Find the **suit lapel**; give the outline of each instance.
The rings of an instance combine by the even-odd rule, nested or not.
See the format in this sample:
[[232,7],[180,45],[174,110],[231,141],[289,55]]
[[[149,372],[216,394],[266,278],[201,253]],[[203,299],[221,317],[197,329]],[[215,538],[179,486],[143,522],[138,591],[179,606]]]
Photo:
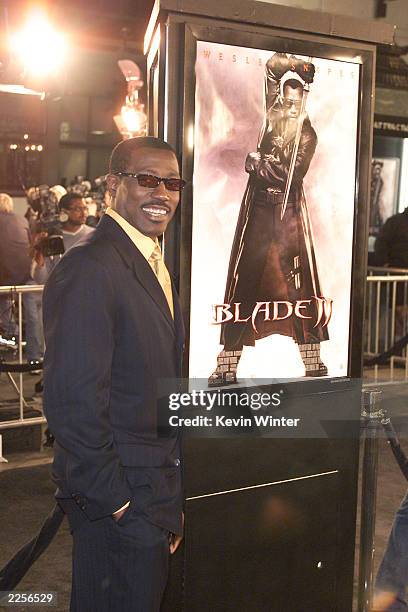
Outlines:
[[175,334],[175,326],[166,297],[156,276],[146,259],[120,226],[116,222],[116,221],[105,214],[99,223],[96,231],[100,234],[107,234],[127,266],[131,268],[137,280],[142,286],[156,304],[172,329]]

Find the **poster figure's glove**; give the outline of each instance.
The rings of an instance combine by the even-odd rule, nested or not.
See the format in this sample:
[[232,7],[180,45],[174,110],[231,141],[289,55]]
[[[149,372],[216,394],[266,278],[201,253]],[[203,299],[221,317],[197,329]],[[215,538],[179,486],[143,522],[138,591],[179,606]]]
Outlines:
[[313,82],[315,73],[315,66],[311,63],[292,55],[289,57],[284,53],[276,53],[266,62],[266,74],[278,80],[280,80],[286,72],[291,71],[296,72],[302,79],[305,83],[310,84]]
[[281,159],[282,153],[281,149],[277,148],[276,148],[269,154],[264,154],[262,157],[262,161],[267,163],[270,164],[274,164],[281,163]]
[[285,73],[290,69],[290,62],[288,56],[284,53],[276,53],[270,57],[266,64],[266,74],[279,81]]
[[258,152],[252,152],[247,155],[247,157],[245,163],[245,171],[249,173],[254,172],[256,171],[260,161],[261,161],[261,154]]
[[315,74],[315,66],[311,62],[307,62],[303,60],[295,58],[296,62],[295,71],[301,78],[305,83],[309,84],[313,83],[314,78]]

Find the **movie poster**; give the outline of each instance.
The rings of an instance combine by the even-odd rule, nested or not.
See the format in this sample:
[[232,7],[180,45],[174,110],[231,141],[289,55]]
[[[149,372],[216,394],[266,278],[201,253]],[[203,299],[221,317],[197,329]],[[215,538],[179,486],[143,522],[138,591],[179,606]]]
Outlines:
[[190,378],[208,379],[211,387],[236,382],[249,385],[253,379],[347,376],[349,334],[353,228],[356,175],[356,152],[359,84],[359,65],[347,62],[305,57],[215,43],[197,42],[194,149],[190,346]]
[[398,185],[399,183],[399,168],[400,160],[397,158],[381,158],[375,157],[372,161],[370,198],[370,235],[378,235],[379,230],[388,218],[397,212]]

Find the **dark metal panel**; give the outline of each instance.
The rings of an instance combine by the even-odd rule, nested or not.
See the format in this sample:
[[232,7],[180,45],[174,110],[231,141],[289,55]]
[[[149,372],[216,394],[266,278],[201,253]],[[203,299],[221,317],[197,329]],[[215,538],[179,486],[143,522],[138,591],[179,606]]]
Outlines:
[[[183,28],[181,24],[167,22],[162,24],[162,34],[165,57],[165,64],[162,70],[165,74],[163,80],[164,97],[163,102],[163,126],[162,137],[179,153],[181,149],[181,133],[180,126],[182,119],[182,106],[181,102],[184,83],[183,78]],[[181,208],[185,199],[184,193],[182,194],[177,212],[166,233],[164,253],[166,264],[173,278],[178,290],[180,285],[180,228]],[[183,176],[183,170],[181,166],[181,173]],[[179,162],[182,162],[179,155]]]
[[158,112],[157,106],[158,104],[158,97],[155,91],[155,87],[157,80],[158,72],[158,56],[157,52],[154,58],[147,62],[147,78],[148,82],[147,97],[147,112],[149,131],[149,135],[153,135],[157,134],[158,128],[157,122]]
[[368,21],[343,15],[334,15],[332,22],[332,28],[331,35],[351,39],[355,41],[365,41],[380,44],[394,44],[396,26],[394,25],[372,20]]
[[[186,531],[182,548],[171,560],[170,578],[162,608],[163,612],[196,612],[211,608],[197,606],[195,590],[202,587],[196,576],[207,574],[208,588],[216,588],[216,602],[211,602],[216,610],[243,609],[239,607],[225,607],[226,588],[229,601],[235,602],[236,588],[231,584],[243,570],[243,560],[248,566],[248,576],[239,587],[253,596],[253,607],[245,608],[257,612],[275,610],[282,612],[317,610],[349,612],[352,598],[353,580],[358,458],[358,440],[266,440],[236,444],[230,440],[196,440],[186,448],[187,465],[192,468],[199,484],[202,477],[209,479],[216,473],[225,473],[235,480],[237,471],[248,463],[258,468],[258,477],[251,483],[268,485],[249,489],[238,487],[230,493],[186,500]],[[268,564],[274,562],[271,553],[279,559],[283,553],[288,563],[296,564],[298,552],[294,547],[294,538],[302,553],[302,565],[311,571],[323,569],[309,576],[316,598],[325,598],[329,589],[331,598],[325,606],[305,607],[301,595],[305,585],[301,575],[282,564],[274,572],[273,582]],[[266,498],[271,511],[282,510],[274,518],[276,530],[266,548],[260,522],[260,508]],[[291,580],[293,595],[299,597],[299,608],[289,599],[274,609],[271,604],[262,606],[262,593],[255,590],[268,591],[271,601],[283,595],[280,585],[285,584]],[[265,472],[285,475],[285,468],[293,465],[300,479],[288,478],[281,482],[265,481]],[[300,535],[292,523],[294,506],[300,511],[304,530]],[[218,579],[211,574],[210,565],[215,565],[218,572],[222,572],[226,583],[221,590],[217,589]],[[250,581],[249,577],[260,562],[262,566],[257,582]],[[227,564],[220,563],[219,548],[222,543],[223,556],[231,557]],[[321,553],[322,569],[313,564],[316,553]],[[249,541],[245,538],[254,529],[260,538]],[[318,544],[318,550],[313,550],[308,544],[310,539]],[[325,487],[332,482],[336,483],[329,495]],[[306,473],[312,477],[304,479],[300,476]],[[208,547],[207,554],[203,554],[203,545]],[[323,535],[323,550],[319,544]],[[202,604],[208,603],[204,596]],[[261,586],[262,579],[268,581]],[[222,541],[226,535],[229,541]],[[241,546],[241,553],[236,549]]]
[[375,71],[375,50],[371,53],[363,53],[360,74],[361,88],[360,92],[359,127],[357,150],[356,199],[354,236],[353,241],[353,254],[350,329],[349,354],[349,374],[354,377],[362,377],[364,306],[367,268],[369,211],[371,170],[374,106],[374,92],[375,84],[373,78]]
[[[171,561],[170,579],[162,608],[163,612],[198,612],[202,610],[245,610],[257,612],[303,612],[307,610],[350,612],[352,602],[358,462],[358,442],[357,438],[346,440],[193,440],[187,441],[185,450],[187,499],[185,511],[186,523],[184,545]],[[205,490],[204,482],[211,487],[208,492],[230,490],[234,492],[213,496],[195,497],[191,493]],[[263,509],[269,509],[275,529],[272,535],[265,524]],[[253,597],[253,603],[241,608],[243,597]],[[286,600],[282,598],[288,581],[291,587]],[[203,594],[203,582],[213,595]],[[262,599],[265,591],[269,598],[268,604]],[[308,573],[307,586],[303,578]],[[324,567],[317,567],[318,560]],[[298,520],[294,522],[294,511]]]
[[[322,57],[330,59],[338,59],[349,62],[363,63],[362,54],[375,52],[375,45],[364,42],[355,43],[347,40],[336,39],[314,34],[303,34],[294,30],[286,31],[273,27],[266,27],[249,24],[243,29],[241,24],[231,22],[227,24],[216,20],[198,16],[187,20],[184,16],[175,14],[168,17],[168,22],[184,24],[185,28],[190,32],[194,42],[197,40],[266,49],[301,53],[315,57]],[[191,50],[196,49],[191,42]],[[188,62],[187,52],[185,58]]]
[[[159,81],[158,86],[158,131],[157,133],[159,138],[163,138],[164,134],[164,120],[166,111],[165,106],[165,99],[166,91],[165,87],[166,69],[166,36],[160,35],[160,39],[158,55],[158,62],[159,68],[158,77]],[[160,34],[163,29],[163,24],[160,24]]]
[[[309,437],[298,438],[266,437],[255,431],[241,437],[207,438],[185,439],[185,456],[194,457],[194,461],[186,462],[185,475],[185,489],[187,498],[230,489],[245,487],[259,483],[299,477],[309,474],[348,468],[350,459],[344,452],[344,447],[348,446],[358,439],[360,422],[356,408],[360,404],[361,388],[359,384],[342,381],[333,385],[331,392],[322,392],[324,381],[320,381],[310,393],[308,386],[300,382],[287,384],[287,394],[293,392],[293,385],[298,388],[291,398],[287,398],[285,405],[292,403],[297,416],[305,420],[315,412],[319,415],[327,436],[319,438],[317,433],[311,432]],[[222,470],[210,469],[213,465],[222,466]],[[285,415],[290,417],[289,411],[285,408]]]
[[[248,612],[273,612],[311,610],[334,610],[336,597],[336,539],[340,518],[338,510],[338,475],[333,474],[309,480],[274,485],[253,491],[238,491],[220,496],[187,502],[186,515],[186,569],[185,576],[187,611],[202,612],[210,610],[222,612],[241,610]],[[233,566],[234,572],[228,570]]]
[[165,104],[165,125],[164,136],[169,143],[177,150],[181,150],[182,142],[182,134],[179,129],[182,123],[182,112],[183,114],[182,100],[184,85],[184,26],[169,19],[164,26],[166,38],[166,72],[165,85],[166,89]]
[[[189,26],[185,26],[184,35],[184,76],[183,109],[183,123],[182,127],[183,137],[183,176],[187,177],[188,184],[183,195],[183,207],[181,213],[180,273],[180,296],[186,329],[185,356],[189,354],[190,303],[191,297],[191,268],[192,234],[193,198],[193,179],[194,153],[189,141],[189,131],[194,129],[195,105],[195,72],[196,50],[196,40]],[[188,360],[184,359],[184,375],[188,377]]]
[[[395,26],[380,21],[368,21],[351,17],[310,10],[289,7],[265,2],[249,1],[236,3],[236,0],[225,0],[221,2],[214,0],[209,0],[201,4],[193,0],[157,0],[152,15],[153,22],[159,12],[179,13],[186,15],[201,15],[223,20],[262,25],[308,33],[313,33],[359,41],[387,44],[393,44],[394,38]],[[153,28],[149,23],[149,29]]]
[[[183,25],[175,23],[167,23],[161,18],[152,30],[147,63],[148,85],[149,134],[165,139],[177,152],[181,152],[181,144],[180,123],[182,119],[182,109],[181,98],[183,90],[183,46],[182,42],[183,34]],[[180,251],[180,214],[181,202],[175,216],[166,232],[163,242],[164,246],[164,256],[166,264],[178,289],[179,289]],[[158,26],[160,30],[160,42],[158,48],[153,52],[152,40],[157,36]],[[158,84],[157,91],[154,90],[153,79],[157,79]]]

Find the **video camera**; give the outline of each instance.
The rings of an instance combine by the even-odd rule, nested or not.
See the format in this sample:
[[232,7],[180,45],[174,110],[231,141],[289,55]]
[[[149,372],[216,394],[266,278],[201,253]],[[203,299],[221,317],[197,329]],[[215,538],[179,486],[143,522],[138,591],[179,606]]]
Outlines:
[[28,189],[26,194],[28,203],[36,214],[36,223],[35,228],[36,232],[46,232],[47,236],[41,239],[37,246],[45,257],[60,255],[65,252],[62,232],[62,223],[67,220],[67,215],[65,211],[60,211],[59,204],[60,197],[65,193],[65,189],[58,185],[51,187],[47,185],[41,185]]
[[85,199],[89,197],[91,193],[91,182],[87,180],[82,176],[75,176],[75,177],[70,186],[67,188],[68,192],[73,192],[78,194]]

